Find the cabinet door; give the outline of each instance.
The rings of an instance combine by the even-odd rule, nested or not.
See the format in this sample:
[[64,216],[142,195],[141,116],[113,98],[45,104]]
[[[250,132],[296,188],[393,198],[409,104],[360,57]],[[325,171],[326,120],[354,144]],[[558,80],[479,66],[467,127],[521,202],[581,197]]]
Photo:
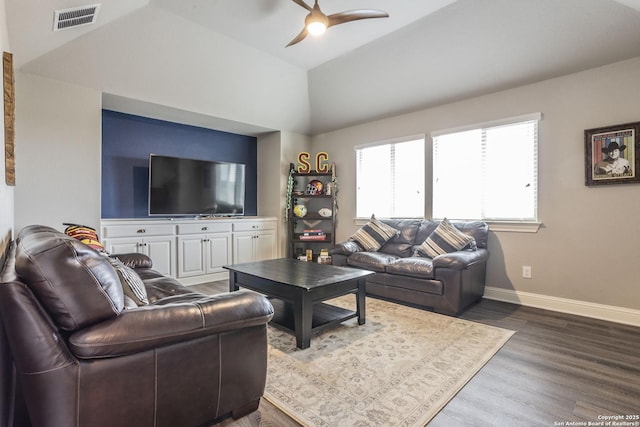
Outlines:
[[178,277],[181,278],[206,274],[205,267],[205,247],[204,242],[205,236],[201,235],[190,235],[192,236],[178,237]]
[[276,243],[275,240],[275,232],[269,230],[263,231],[256,234],[256,238],[254,240],[254,247],[255,261],[260,261],[269,259],[273,259],[275,256]]
[[175,238],[172,236],[158,236],[156,237],[147,237],[143,239],[144,253],[152,259],[154,269],[164,275],[175,277],[175,262],[176,258],[175,243]]
[[143,252],[143,248],[141,245],[141,239],[136,237],[130,238],[123,238],[105,239],[103,243],[104,243],[105,249],[109,254],[121,254]]
[[217,233],[215,234],[207,235],[206,238],[205,244],[207,248],[206,254],[207,258],[206,268],[208,273],[222,271],[222,266],[231,264],[231,248],[232,246],[230,233]]
[[234,237],[233,246],[233,263],[236,264],[250,262],[254,261],[254,247],[255,233],[235,233]]

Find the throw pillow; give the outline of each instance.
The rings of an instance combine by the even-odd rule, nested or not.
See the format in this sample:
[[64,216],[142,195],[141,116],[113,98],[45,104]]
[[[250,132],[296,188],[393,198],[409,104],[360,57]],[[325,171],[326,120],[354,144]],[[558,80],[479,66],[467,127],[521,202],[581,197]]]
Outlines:
[[389,240],[398,234],[400,231],[376,219],[374,215],[372,215],[370,221],[351,236],[349,240],[357,241],[366,251],[374,252],[377,251]]
[[100,243],[97,232],[96,230],[90,227],[82,225],[65,223],[62,225],[68,225],[64,232],[68,235],[78,240],[92,248],[100,252],[105,252],[104,246]]
[[117,258],[108,257],[109,261],[116,271],[121,283],[125,297],[129,297],[139,306],[150,304],[149,303],[146,290],[144,283],[137,273],[131,268],[125,265],[122,261]]
[[417,255],[425,255],[430,258],[434,258],[438,255],[458,251],[466,247],[475,247],[475,239],[461,232],[445,218],[424,242],[416,249]]

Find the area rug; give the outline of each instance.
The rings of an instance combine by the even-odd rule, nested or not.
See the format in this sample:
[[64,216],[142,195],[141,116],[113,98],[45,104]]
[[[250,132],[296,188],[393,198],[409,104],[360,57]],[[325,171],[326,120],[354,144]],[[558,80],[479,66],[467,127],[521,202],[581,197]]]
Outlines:
[[[473,322],[416,309],[376,299],[366,298],[366,324],[359,326],[354,318],[334,328],[312,337],[310,349],[301,350],[296,347],[294,336],[269,325],[268,371],[265,398],[278,408],[304,426],[425,426],[512,336],[514,332]],[[332,300],[330,304],[353,309],[355,298],[348,296]]]

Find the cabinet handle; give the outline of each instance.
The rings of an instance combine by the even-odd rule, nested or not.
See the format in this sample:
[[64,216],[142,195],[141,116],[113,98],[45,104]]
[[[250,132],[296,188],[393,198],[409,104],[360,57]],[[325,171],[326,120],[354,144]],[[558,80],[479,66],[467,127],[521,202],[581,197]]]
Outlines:
[[146,230],[144,229],[139,229],[138,228],[137,233],[146,233]]
[[209,228],[205,226],[206,227],[202,227],[201,230],[204,231],[208,231],[209,229]]

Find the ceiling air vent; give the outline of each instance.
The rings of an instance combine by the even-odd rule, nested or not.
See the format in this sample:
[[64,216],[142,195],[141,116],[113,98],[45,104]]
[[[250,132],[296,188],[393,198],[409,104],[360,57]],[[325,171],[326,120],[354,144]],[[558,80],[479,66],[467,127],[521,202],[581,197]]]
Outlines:
[[96,21],[98,12],[100,8],[100,4],[83,6],[60,10],[55,10],[54,23],[53,31],[57,31],[94,23]]

